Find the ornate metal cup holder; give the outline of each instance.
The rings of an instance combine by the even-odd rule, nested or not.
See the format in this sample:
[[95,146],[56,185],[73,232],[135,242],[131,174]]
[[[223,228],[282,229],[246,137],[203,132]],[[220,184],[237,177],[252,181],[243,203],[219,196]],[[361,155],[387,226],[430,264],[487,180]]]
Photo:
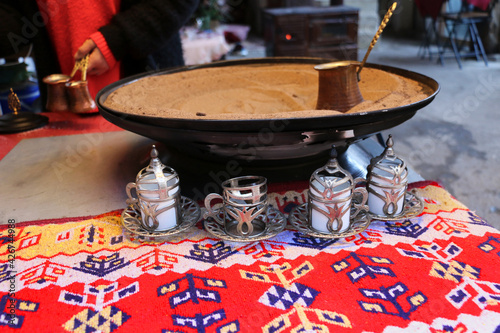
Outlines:
[[420,215],[424,209],[424,203],[420,198],[410,191],[407,191],[405,194],[403,210],[400,214],[393,216],[384,216],[378,215],[371,213],[369,213],[372,219],[382,220],[389,221],[394,221],[406,219]]
[[[308,208],[308,203],[304,203],[292,209],[289,215],[288,220],[295,229],[307,235],[319,238],[329,238],[333,239],[338,238],[342,238],[352,236],[362,232],[370,225],[371,220],[370,216],[366,210],[361,210],[356,216],[352,217],[353,213],[350,220],[351,224],[350,228],[343,232],[335,233],[324,233],[312,228],[309,223]],[[356,209],[351,206],[351,213]]]
[[[259,232],[252,236],[245,237],[229,234],[226,230],[225,226],[221,224],[212,218],[207,218],[204,222],[205,230],[212,235],[220,239],[237,242],[249,242],[265,240],[275,236],[285,229],[287,222],[286,218],[279,210],[269,205],[266,213],[267,219],[263,232]],[[222,206],[217,208],[215,208],[217,214],[222,218],[223,218]]]
[[122,211],[121,220],[124,228],[134,235],[144,237],[149,240],[160,241],[164,240],[172,236],[177,235],[188,230],[198,222],[201,215],[201,211],[199,205],[191,199],[181,196],[181,223],[171,229],[163,231],[156,231],[152,232],[148,231],[142,227],[140,222],[141,214],[138,208],[134,205],[130,205]]

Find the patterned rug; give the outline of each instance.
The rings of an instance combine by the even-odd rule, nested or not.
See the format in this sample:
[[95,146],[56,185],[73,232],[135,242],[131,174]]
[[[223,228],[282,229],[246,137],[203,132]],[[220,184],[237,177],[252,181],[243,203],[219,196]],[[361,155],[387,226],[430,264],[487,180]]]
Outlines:
[[[288,227],[274,238],[250,243],[221,241],[205,231],[201,222],[184,234],[162,244],[149,242],[129,236],[121,226],[120,211],[93,217],[11,224],[0,230],[0,331],[6,332],[326,332],[500,332],[500,232],[469,210],[435,182],[413,184],[416,194],[425,201],[425,211],[417,217],[393,222],[374,220],[367,230],[355,236],[339,239],[329,239],[310,237]],[[306,200],[306,191],[298,190],[271,193],[271,204],[285,213]]]

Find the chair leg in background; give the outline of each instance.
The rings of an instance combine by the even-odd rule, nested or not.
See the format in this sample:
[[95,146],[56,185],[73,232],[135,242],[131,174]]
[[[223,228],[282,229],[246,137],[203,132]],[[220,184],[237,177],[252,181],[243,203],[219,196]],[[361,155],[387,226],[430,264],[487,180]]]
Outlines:
[[473,25],[471,24],[469,24],[468,29],[469,29],[469,33],[472,44],[473,49],[474,51],[474,55],[477,61],[478,61],[482,60],[479,58],[481,57],[480,52],[478,45],[478,40],[473,29]]
[[455,40],[457,35],[456,32],[456,27],[454,24],[452,28],[447,27],[448,35],[448,40],[453,51],[455,58],[460,69],[462,69],[460,50],[457,45]]
[[472,31],[471,30],[471,35],[474,35],[477,42],[477,47],[478,47],[484,62],[486,66],[488,66],[488,62],[486,54],[479,32],[475,23],[473,23],[475,22],[471,23],[471,27]]

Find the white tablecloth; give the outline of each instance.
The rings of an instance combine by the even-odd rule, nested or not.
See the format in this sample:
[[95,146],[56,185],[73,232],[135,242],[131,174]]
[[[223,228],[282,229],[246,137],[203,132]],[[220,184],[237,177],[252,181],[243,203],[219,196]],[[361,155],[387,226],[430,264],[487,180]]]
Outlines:
[[196,28],[188,27],[183,29],[182,36],[182,43],[185,65],[192,65],[208,63],[218,60],[230,50],[230,46],[227,43],[224,37],[223,31],[197,32]]

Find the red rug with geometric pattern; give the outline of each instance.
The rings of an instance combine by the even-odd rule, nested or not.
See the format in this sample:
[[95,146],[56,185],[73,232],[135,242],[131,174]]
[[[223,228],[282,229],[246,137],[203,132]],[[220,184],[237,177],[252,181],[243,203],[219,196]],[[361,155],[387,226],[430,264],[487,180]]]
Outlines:
[[[213,237],[203,229],[203,220],[184,234],[163,243],[154,243],[128,236],[121,225],[120,211],[94,217],[12,224],[0,229],[0,330],[6,332],[307,332],[500,332],[500,232],[469,210],[435,182],[412,184],[416,194],[425,202],[424,213],[410,219],[392,222],[376,220],[362,234],[340,239],[314,238],[292,229],[290,225],[281,233],[270,239],[247,243],[228,242]],[[271,193],[271,204],[285,213],[307,199],[304,187]]]

